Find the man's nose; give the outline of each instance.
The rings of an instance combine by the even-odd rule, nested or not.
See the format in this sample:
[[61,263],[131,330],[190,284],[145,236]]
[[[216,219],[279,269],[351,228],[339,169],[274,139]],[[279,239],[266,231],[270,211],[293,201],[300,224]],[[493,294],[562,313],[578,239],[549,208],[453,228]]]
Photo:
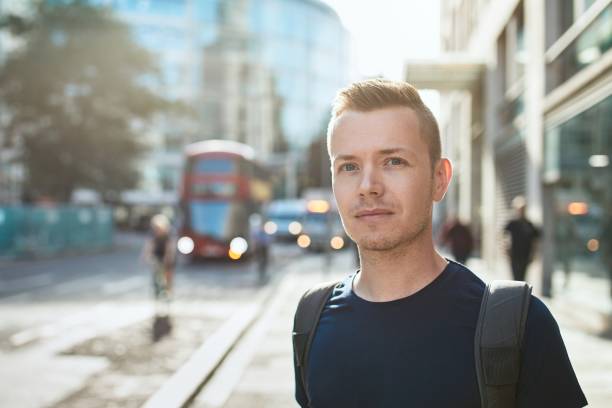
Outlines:
[[359,192],[360,196],[381,196],[384,192],[384,186],[381,179],[381,174],[373,168],[365,168],[362,174],[359,187]]

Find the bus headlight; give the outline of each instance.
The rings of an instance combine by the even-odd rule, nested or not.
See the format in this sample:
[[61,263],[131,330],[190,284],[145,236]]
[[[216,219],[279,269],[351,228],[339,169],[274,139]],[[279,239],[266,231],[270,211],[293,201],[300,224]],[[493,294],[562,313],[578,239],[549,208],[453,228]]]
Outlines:
[[338,250],[344,247],[344,240],[342,237],[338,236],[334,236],[330,241],[330,243],[331,247],[335,250]]
[[230,251],[236,254],[241,256],[242,255],[248,250],[248,245],[247,240],[241,237],[236,237],[231,240],[230,245]]
[[187,255],[193,252],[194,248],[194,241],[190,238],[186,236],[182,236],[177,242],[177,248],[180,253]]
[[233,249],[229,249],[228,254],[229,258],[233,260],[239,260],[241,258],[242,254],[235,253],[235,252],[231,250]]

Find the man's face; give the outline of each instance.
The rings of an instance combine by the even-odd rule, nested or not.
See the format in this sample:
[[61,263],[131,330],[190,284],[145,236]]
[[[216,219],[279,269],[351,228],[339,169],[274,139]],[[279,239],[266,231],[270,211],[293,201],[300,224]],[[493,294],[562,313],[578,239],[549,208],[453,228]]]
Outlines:
[[363,250],[388,250],[413,241],[431,228],[432,203],[442,199],[450,180],[450,163],[443,158],[432,171],[428,147],[420,134],[418,117],[409,107],[395,107],[366,112],[346,111],[336,121],[330,140],[330,150],[332,166],[332,185],[343,223],[348,234]]

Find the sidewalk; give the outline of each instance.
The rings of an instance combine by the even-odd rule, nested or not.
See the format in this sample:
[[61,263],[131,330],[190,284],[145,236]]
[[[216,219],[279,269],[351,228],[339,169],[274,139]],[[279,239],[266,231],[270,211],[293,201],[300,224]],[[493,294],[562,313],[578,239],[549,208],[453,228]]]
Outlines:
[[334,258],[330,269],[324,273],[324,259],[313,257],[297,263],[295,269],[289,273],[281,284],[276,295],[267,308],[265,313],[245,337],[238,342],[233,352],[218,370],[213,378],[203,389],[190,406],[193,408],[211,408],[215,407],[236,408],[276,408],[297,407],[294,397],[294,382],[291,333],[293,322],[293,315],[299,299],[306,290],[315,284],[320,282],[339,279],[351,270],[355,256],[349,251],[343,251]]
[[[329,273],[323,274],[321,260],[314,259],[303,263],[286,278],[266,313],[247,335],[237,345],[234,353],[224,362],[211,382],[207,384],[190,406],[196,408],[264,408],[297,407],[293,397],[294,390],[292,358],[291,331],[293,316],[300,295],[309,287],[318,282],[338,278],[350,272],[353,259],[348,251],[337,256]],[[608,407],[612,402],[612,339],[601,336],[610,320],[602,312],[606,309],[605,299],[599,302],[597,307],[593,307],[593,291],[601,291],[601,282],[588,277],[576,275],[568,291],[560,294],[553,300],[544,300],[559,323],[574,368],[591,407]],[[472,259],[468,265],[485,278],[480,260]],[[590,297],[590,303],[583,301]]]

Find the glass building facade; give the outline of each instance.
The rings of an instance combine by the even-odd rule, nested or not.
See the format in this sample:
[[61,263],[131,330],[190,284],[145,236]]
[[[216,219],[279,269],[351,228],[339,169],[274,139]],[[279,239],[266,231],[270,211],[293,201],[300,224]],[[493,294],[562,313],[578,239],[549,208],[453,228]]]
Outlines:
[[283,101],[282,129],[290,145],[305,146],[321,129],[322,123],[328,119],[331,101],[337,89],[346,84],[348,69],[348,39],[345,31],[334,12],[319,2],[299,0],[261,0],[250,2],[249,23],[254,37],[249,51],[253,59],[274,70],[277,80],[277,89]]
[[[338,88],[344,86],[348,78],[348,35],[335,12],[331,8],[316,0],[90,0],[94,4],[111,8],[132,27],[136,40],[156,56],[162,69],[165,93],[174,98],[196,102],[206,97],[207,48],[220,44],[227,49],[239,50],[238,57],[252,66],[263,67],[270,71],[275,83],[275,90],[280,97],[282,105],[280,116],[281,131],[290,147],[306,146],[318,132],[329,113],[330,102]],[[208,119],[204,112],[202,119]]]
[[251,144],[264,159],[274,156],[282,161],[283,151],[300,152],[324,131],[334,93],[348,81],[349,38],[337,15],[331,8],[317,0],[90,0],[91,4],[111,9],[132,28],[136,40],[153,54],[160,65],[163,82],[159,91],[170,98],[188,103],[196,112],[197,118],[189,123],[161,122],[157,127],[159,133],[150,139],[155,152],[147,165],[143,165],[143,173],[150,186],[157,184],[170,191],[176,188],[182,164],[180,154],[184,145],[197,140],[216,138],[229,139]]
[[548,29],[546,33],[546,101],[550,107],[544,116],[544,198],[552,211],[545,218],[548,222],[548,238],[554,253],[552,285],[553,292],[571,286],[572,279],[581,279],[585,275],[605,280],[610,279],[609,286],[602,283],[599,293],[592,293],[591,298],[612,296],[612,168],[609,161],[612,156],[612,78],[610,67],[612,38],[612,4],[608,1],[569,0],[555,1],[546,2],[546,20]]
[[567,283],[565,273],[576,270],[604,277],[607,271],[612,275],[612,168],[609,163],[612,153],[612,96],[609,95],[571,118],[546,129],[545,175],[554,181],[551,190],[551,202],[554,209],[554,240],[557,288]]

